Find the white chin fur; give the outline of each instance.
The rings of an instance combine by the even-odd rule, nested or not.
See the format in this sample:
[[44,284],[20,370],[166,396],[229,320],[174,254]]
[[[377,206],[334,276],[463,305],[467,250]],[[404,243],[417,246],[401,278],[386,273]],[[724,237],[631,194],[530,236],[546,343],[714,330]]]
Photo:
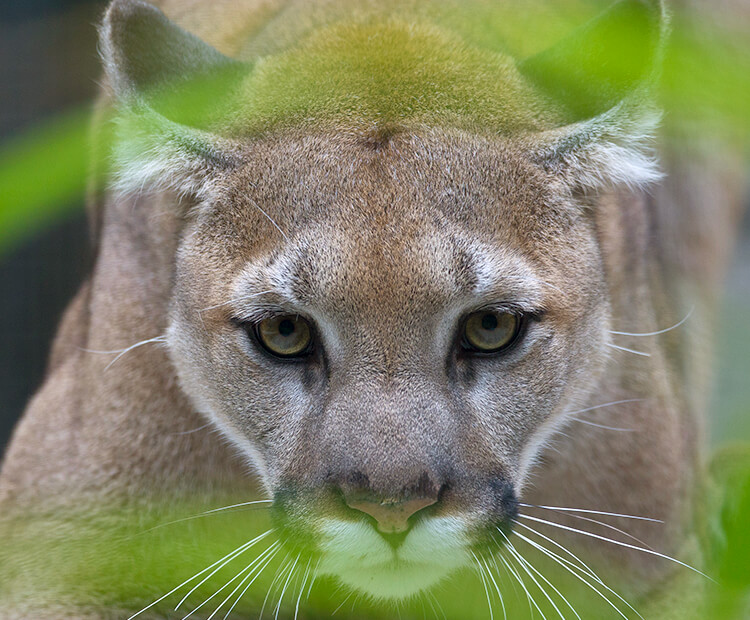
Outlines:
[[322,540],[321,549],[323,555],[320,567],[321,572],[338,578],[342,583],[374,598],[395,600],[408,598],[432,586],[451,573],[468,563],[468,553],[466,549],[465,528],[460,519],[453,517],[437,517],[421,522],[411,531],[397,551],[393,550],[370,524],[327,519],[321,525]]

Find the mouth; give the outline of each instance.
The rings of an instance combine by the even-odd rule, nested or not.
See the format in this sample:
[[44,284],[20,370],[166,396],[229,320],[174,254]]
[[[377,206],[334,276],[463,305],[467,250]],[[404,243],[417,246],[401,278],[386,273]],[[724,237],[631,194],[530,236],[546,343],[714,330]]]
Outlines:
[[[519,509],[510,485],[503,485],[494,502],[467,511],[440,501],[434,502],[405,519],[388,504],[380,504],[379,509],[355,510],[341,503],[328,503],[326,508],[311,502],[301,502],[295,493],[277,493],[272,509],[275,525],[285,546],[312,558],[319,574],[329,576],[343,585],[375,600],[394,601],[408,599],[431,588],[448,576],[465,567],[470,567],[489,550],[503,547]],[[382,506],[394,511],[390,521],[384,517],[390,516]],[[395,524],[403,527],[387,527]]]
[[420,522],[396,544],[386,539],[367,523],[338,520],[328,520],[321,526],[320,565],[321,573],[335,577],[343,584],[377,599],[404,599],[431,587],[450,574],[467,564],[470,557],[466,543],[463,524],[456,518],[443,517]]

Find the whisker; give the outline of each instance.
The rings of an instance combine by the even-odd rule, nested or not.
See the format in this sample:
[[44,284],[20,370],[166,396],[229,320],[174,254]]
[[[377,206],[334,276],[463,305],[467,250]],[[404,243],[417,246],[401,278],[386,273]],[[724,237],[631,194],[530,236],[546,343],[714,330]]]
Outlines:
[[471,555],[472,555],[476,563],[478,569],[478,573],[481,579],[486,595],[490,618],[490,620],[494,620],[494,617],[491,599],[486,579],[484,574],[484,570],[480,562],[475,553],[471,550]]
[[180,601],[175,607],[175,611],[179,608],[192,593],[228,563],[271,533],[271,530],[268,531],[242,546],[239,551],[227,558],[201,581],[192,588]]
[[519,518],[529,519],[534,521],[597,539],[626,548],[635,550],[671,561],[688,569],[698,574],[715,583],[715,580],[699,570],[670,556],[648,549],[615,540],[589,532],[570,527],[565,525],[541,519],[528,515],[519,515]]
[[291,564],[292,560],[287,561],[292,553],[287,553],[281,562],[282,566],[276,570],[276,574],[268,588],[268,592],[263,600],[263,604],[260,609],[260,613],[257,620],[263,619],[263,612],[265,611],[268,598],[276,585],[277,582],[284,578],[287,570]]
[[[255,575],[249,583],[247,583],[242,591],[236,599],[225,615],[223,620],[227,620],[232,611],[255,581],[256,581],[266,568],[278,554],[281,548],[281,543],[279,542],[277,547],[274,552],[270,555],[262,566],[258,570]],[[243,581],[244,582],[249,576],[248,574]]]
[[[506,565],[516,578],[519,583],[526,594],[528,600],[530,604],[530,606],[533,605],[543,618],[546,620],[546,616],[542,611],[526,586],[520,575],[515,570],[511,565],[510,561],[506,561]],[[533,612],[530,608],[531,614],[533,618]]]
[[194,515],[159,524],[141,532],[138,535],[146,534],[161,528],[211,515],[229,509],[248,505],[268,503],[272,503],[274,500],[257,500],[255,501],[247,502],[210,510]]
[[347,602],[354,594],[352,590],[336,608],[331,614],[331,616],[335,615]]
[[310,573],[310,567],[312,559],[311,557],[308,561],[302,582],[300,588],[295,607],[294,620],[297,620],[300,605],[302,597],[308,577]]
[[617,532],[644,546],[645,548],[653,550],[652,547],[640,539],[626,531],[599,520],[584,516],[575,514],[568,514],[567,516],[577,519],[593,523],[603,527]]
[[[586,573],[576,565],[539,544],[516,532],[515,534],[521,539],[552,559],[592,590],[612,607],[621,616],[626,620],[628,620],[627,616],[605,595],[601,592],[591,583],[572,569]],[[596,577],[596,582],[616,597],[626,605],[643,620],[639,612],[626,600],[615,591],[604,583],[602,580]],[[539,532],[530,530],[536,534]]]
[[650,357],[652,355],[649,353],[640,351],[617,345],[614,344],[607,341],[606,345],[612,348],[626,352],[632,353],[637,355],[646,357]]
[[[516,573],[511,568],[508,562],[502,553],[502,547],[497,555],[492,559],[497,567],[497,560],[499,558],[505,570],[514,589],[517,599],[518,597],[518,592],[513,576],[515,580],[520,582]],[[527,592],[527,601],[529,609],[529,616],[533,619],[533,610],[530,599]]]
[[82,348],[78,349],[86,353],[103,354],[118,354],[114,359],[107,364],[104,369],[106,371],[125,354],[139,347],[152,343],[162,343],[166,342],[166,335],[161,335],[156,337],[155,337],[138,342],[123,349],[113,350],[98,350]]
[[290,568],[285,582],[280,594],[279,599],[275,608],[274,619],[278,620],[278,616],[283,599],[285,593],[292,576],[294,574],[294,570],[300,558],[300,554],[299,553]]
[[287,562],[290,554],[288,552],[282,561],[283,567],[277,570],[273,580],[269,586],[268,590],[264,599],[262,605],[259,616],[259,620],[262,619],[263,614],[269,597],[274,587],[279,579],[283,579],[283,576],[291,563],[291,561]]
[[577,422],[602,429],[614,431],[625,432],[636,432],[635,429],[624,428],[614,427],[604,425],[581,419],[573,417],[568,417],[572,421]]
[[224,590],[231,584],[249,570],[249,574],[245,576],[235,588],[216,608],[208,618],[207,620],[211,620],[219,611],[231,598],[253,572],[253,571],[269,554],[273,555],[274,551],[281,543],[277,541],[270,546],[257,557],[248,565],[236,574],[232,579],[227,582],[188,614],[181,619],[186,620],[202,607]]
[[507,620],[507,615],[503,597],[500,589],[491,571],[490,567],[488,563],[485,558],[484,563],[488,577],[490,578],[493,584],[498,595],[503,613],[504,620]]
[[269,222],[273,225],[287,242],[291,242],[289,238],[273,219],[271,218],[269,214],[264,211],[254,200],[250,200],[251,204],[262,214],[266,217]]
[[172,435],[178,436],[181,435],[186,435],[195,433],[205,429],[213,425],[210,422],[197,428],[195,428],[190,430],[172,433]]
[[581,409],[575,411],[567,412],[563,415],[575,415],[595,410],[606,407],[622,404],[636,402],[642,402],[647,399],[639,398],[635,398],[631,399],[626,399],[614,401],[609,402],[598,405],[588,407]]
[[312,577],[305,599],[308,600],[310,596],[313,586],[318,575],[318,570],[322,559],[319,559],[313,571]]
[[562,512],[581,513],[624,518],[663,524],[663,520],[647,517],[618,513],[585,509],[529,504],[519,502],[519,506],[530,508],[535,508]]
[[218,512],[228,510],[234,508],[246,506],[250,505],[254,505],[268,503],[273,503],[273,500],[267,499],[261,500],[255,500],[231,505],[206,511],[202,515],[212,514]]
[[[432,592],[428,591],[426,593],[430,598],[433,602],[431,605],[435,611],[435,605],[437,608],[439,610],[443,620],[447,620],[447,618],[444,610],[436,596]],[[437,618],[437,610],[435,615]]]
[[645,333],[634,333],[618,331],[610,331],[609,333],[617,335],[639,337],[654,336],[664,334],[677,328],[684,324],[691,316],[695,310],[695,305],[693,305],[685,317],[673,326],[656,331]]
[[546,578],[545,578],[518,552],[504,533],[498,527],[498,530],[505,539],[509,552],[515,557],[522,569],[526,572],[543,595],[550,603],[562,620],[566,620],[561,611],[554,602],[552,598],[536,579],[530,570],[532,570],[536,573],[547,583],[551,585]]
[[[523,528],[542,538],[574,559],[580,566],[574,564],[565,558],[564,562],[570,562],[571,565],[575,566],[577,570],[581,570],[600,584],[604,583],[594,570],[589,567],[586,563],[571,551],[553,539],[522,523],[515,521],[515,526]],[[519,535],[517,531],[513,533]]]
[[[582,620],[582,619],[576,610],[565,596],[561,593],[557,587],[553,584],[536,568],[527,560],[513,547],[513,551],[518,555],[520,560],[525,564],[545,582],[549,585],[566,604],[571,610],[578,620]],[[512,546],[512,545],[508,539],[508,544]],[[552,602],[549,596],[547,598]],[[557,613],[560,613],[559,609]]]
[[226,559],[235,557],[273,531],[269,530],[255,539],[247,542],[221,558],[211,565],[205,568],[180,584],[162,596],[134,614],[130,616],[127,620],[132,620],[141,614],[176,592],[181,588],[222,562]]
[[202,313],[215,309],[228,305],[263,295],[275,292],[274,290],[266,290],[238,297],[233,298],[221,303],[200,309],[197,312]]

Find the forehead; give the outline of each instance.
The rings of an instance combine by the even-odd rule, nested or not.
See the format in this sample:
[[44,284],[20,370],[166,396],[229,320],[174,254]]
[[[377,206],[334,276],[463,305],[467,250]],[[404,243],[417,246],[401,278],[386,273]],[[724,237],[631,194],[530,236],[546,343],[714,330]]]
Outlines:
[[252,144],[248,151],[245,164],[229,181],[226,200],[235,207],[228,214],[219,209],[215,217],[241,224],[240,212],[247,223],[242,238],[267,238],[276,224],[287,237],[299,235],[313,227],[328,227],[387,248],[428,231],[461,230],[474,239],[523,243],[556,236],[574,223],[577,214],[541,170],[528,161],[521,148],[506,140],[439,131],[416,133],[375,126],[338,132],[334,135],[290,135]]
[[388,132],[379,127],[324,136],[289,136],[251,145],[245,166],[233,176],[224,197],[208,217],[206,229],[213,238],[222,235],[221,253],[249,263],[256,285],[284,288],[291,297],[308,302],[325,299],[334,304],[341,300],[352,306],[358,293],[362,304],[371,305],[387,297],[401,304],[441,305],[446,294],[456,296],[489,292],[502,280],[506,289],[534,280],[533,263],[544,256],[575,222],[574,210],[552,191],[547,178],[508,143],[463,134]]

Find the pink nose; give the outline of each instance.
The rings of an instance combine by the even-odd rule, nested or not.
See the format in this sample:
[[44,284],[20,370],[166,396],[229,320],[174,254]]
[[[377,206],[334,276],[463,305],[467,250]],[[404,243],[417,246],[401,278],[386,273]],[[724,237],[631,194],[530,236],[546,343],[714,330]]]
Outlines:
[[420,510],[436,503],[437,498],[421,497],[403,501],[395,500],[372,501],[366,500],[347,500],[347,506],[370,515],[376,520],[379,531],[386,534],[404,532],[409,529],[408,518]]

